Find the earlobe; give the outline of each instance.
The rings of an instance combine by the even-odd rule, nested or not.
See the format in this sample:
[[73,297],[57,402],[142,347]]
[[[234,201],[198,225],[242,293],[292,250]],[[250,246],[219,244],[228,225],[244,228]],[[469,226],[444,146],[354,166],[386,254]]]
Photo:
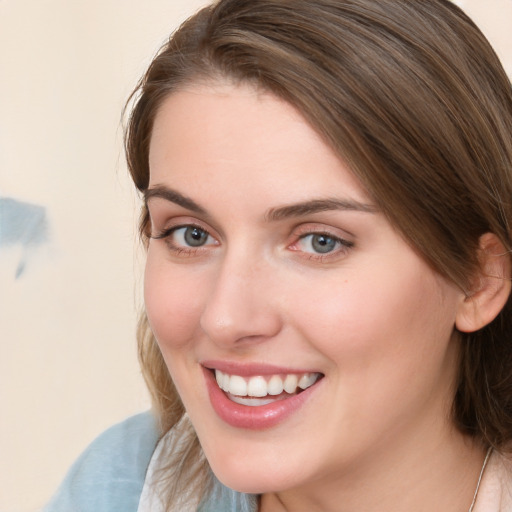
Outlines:
[[456,318],[456,328],[462,332],[474,332],[486,326],[496,318],[506,303],[511,291],[511,256],[497,236],[492,233],[486,233],[480,237],[479,246],[479,257],[480,265],[479,274],[475,276],[473,289],[460,305]]

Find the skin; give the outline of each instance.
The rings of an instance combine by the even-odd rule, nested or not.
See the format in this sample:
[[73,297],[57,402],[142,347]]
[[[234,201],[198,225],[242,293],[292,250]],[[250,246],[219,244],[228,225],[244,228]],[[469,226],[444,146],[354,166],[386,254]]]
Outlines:
[[[185,88],[168,97],[157,114],[150,146],[150,190],[168,188],[193,201],[193,206],[148,193],[152,238],[149,243],[145,281],[145,299],[149,321],[212,469],[223,483],[242,492],[262,493],[261,511],[418,511],[445,510],[466,512],[470,506],[483,457],[482,449],[463,437],[452,425],[450,411],[454,390],[458,341],[453,329],[465,298],[464,293],[432,270],[380,213],[349,169],[291,105],[247,86],[214,83]],[[274,427],[257,431],[232,427],[218,417],[209,401],[201,363],[208,360],[268,364],[320,372],[325,375],[302,408]],[[269,213],[284,206],[333,198],[357,207],[353,209],[336,208],[314,213],[294,212],[269,220]],[[206,233],[204,246],[187,246],[182,226],[197,225]],[[326,233],[336,241],[333,250],[323,255],[316,252],[312,233]]]

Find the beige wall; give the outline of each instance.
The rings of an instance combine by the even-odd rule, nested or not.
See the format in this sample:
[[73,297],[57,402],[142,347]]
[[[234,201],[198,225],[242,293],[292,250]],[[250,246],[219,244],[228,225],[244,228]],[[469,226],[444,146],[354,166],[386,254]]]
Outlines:
[[[134,336],[135,306],[140,289],[140,271],[134,256],[136,198],[129,183],[121,154],[120,115],[123,103],[150,59],[172,28],[206,0],[0,0],[0,195],[46,207],[50,241],[35,250],[18,245],[0,252],[0,512],[34,511],[44,503],[59,483],[71,462],[97,434],[111,424],[148,407],[148,401],[137,363]],[[24,273],[17,279],[13,278],[25,250],[29,256]]]
[[[0,195],[44,206],[49,227],[48,242],[35,249],[18,244],[0,251],[0,512],[34,511],[41,506],[61,480],[67,467],[89,441],[109,425],[149,406],[137,364],[134,335],[135,309],[140,300],[140,262],[134,256],[137,200],[128,181],[121,153],[120,113],[125,98],[161,42],[177,23],[205,2],[201,0],[0,0]],[[506,67],[512,75],[512,0],[469,0],[458,2],[480,23],[497,48]],[[25,257],[27,266],[16,280],[16,269]]]

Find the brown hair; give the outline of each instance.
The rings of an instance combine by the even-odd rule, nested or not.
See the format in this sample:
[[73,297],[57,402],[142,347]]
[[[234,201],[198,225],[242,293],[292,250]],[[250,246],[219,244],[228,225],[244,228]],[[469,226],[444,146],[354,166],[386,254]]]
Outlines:
[[[222,0],[194,15],[177,30],[155,58],[134,93],[134,104],[126,135],[126,151],[130,172],[139,191],[147,189],[149,178],[148,153],[153,121],[163,99],[179,88],[201,81],[220,78],[250,83],[293,104],[350,167],[383,212],[434,269],[466,290],[477,265],[478,238],[485,232],[495,233],[509,252],[512,246],[512,92],[510,82],[485,37],[462,11],[447,0]],[[460,429],[500,449],[512,438],[512,302],[510,298],[497,319],[478,332],[462,333],[459,380],[453,407],[454,421]],[[154,339],[143,316],[139,333],[141,364],[162,419],[163,429],[168,429],[183,415],[183,409]],[[144,210],[140,226],[143,235],[149,219]]]

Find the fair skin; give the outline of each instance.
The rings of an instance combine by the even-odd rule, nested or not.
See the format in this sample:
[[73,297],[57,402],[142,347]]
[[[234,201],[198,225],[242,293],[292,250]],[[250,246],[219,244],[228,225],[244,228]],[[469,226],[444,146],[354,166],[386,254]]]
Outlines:
[[[345,164],[289,104],[247,86],[204,84],[182,89],[167,98],[156,116],[150,147],[150,184],[146,199],[152,221],[145,280],[145,300],[150,325],[213,471],[224,484],[239,491],[262,494],[261,511],[332,511],[369,512],[386,510],[425,512],[435,510],[468,512],[483,458],[483,450],[453,428],[450,412],[456,375],[458,342],[453,330],[465,307],[466,296],[460,289],[434,272],[383,216]],[[256,376],[314,375],[315,383],[302,394],[299,406],[288,406],[294,393],[281,395],[287,413],[269,422],[258,406],[236,405],[219,389],[209,394],[217,369],[247,381]],[[251,420],[240,420],[250,408]]]

